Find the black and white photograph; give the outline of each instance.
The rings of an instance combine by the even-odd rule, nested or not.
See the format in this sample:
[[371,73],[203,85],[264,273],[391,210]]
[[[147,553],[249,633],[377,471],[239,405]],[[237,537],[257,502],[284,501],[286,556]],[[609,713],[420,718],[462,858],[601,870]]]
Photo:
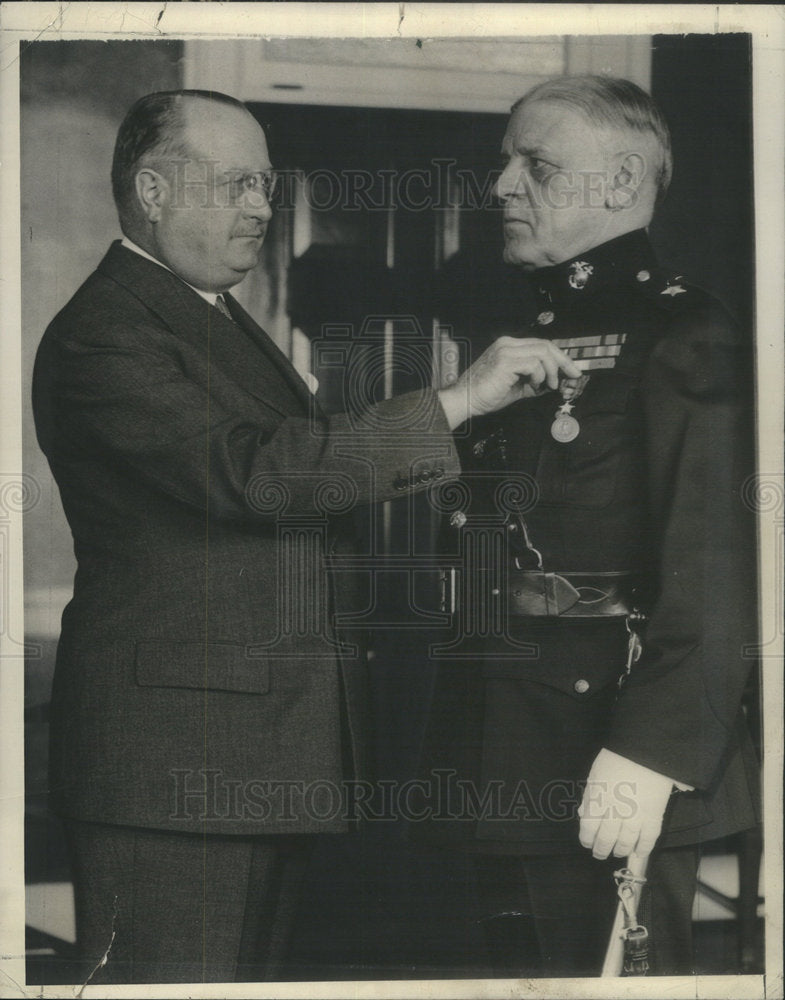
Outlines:
[[2,15],[2,436],[0,440],[0,682],[2,689],[0,995],[11,997],[517,997],[782,997],[783,353],[785,17],[776,5],[184,3],[6,4]]

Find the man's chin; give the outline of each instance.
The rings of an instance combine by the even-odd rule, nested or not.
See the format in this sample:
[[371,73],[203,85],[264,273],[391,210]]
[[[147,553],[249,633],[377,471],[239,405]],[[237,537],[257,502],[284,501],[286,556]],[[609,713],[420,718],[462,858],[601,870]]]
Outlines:
[[261,245],[257,243],[255,246],[249,245],[247,249],[243,252],[234,254],[232,260],[227,266],[238,275],[237,280],[241,280],[249,271],[256,267],[259,261],[261,250]]
[[538,265],[532,260],[532,255],[523,248],[516,245],[508,245],[504,246],[503,255],[503,261],[508,264],[514,265],[519,267],[526,271],[530,271],[535,270]]
[[234,261],[235,262],[225,264],[220,281],[218,275],[214,273],[211,275],[212,281],[211,288],[206,290],[220,292],[227,291],[244,280],[249,271],[253,269],[255,263],[250,265]]

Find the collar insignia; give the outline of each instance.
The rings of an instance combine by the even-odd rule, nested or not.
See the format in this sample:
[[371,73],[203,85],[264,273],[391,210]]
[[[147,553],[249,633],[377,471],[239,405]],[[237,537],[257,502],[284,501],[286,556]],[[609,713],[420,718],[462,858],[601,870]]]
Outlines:
[[568,280],[571,287],[579,290],[585,287],[594,270],[593,265],[581,260],[571,262]]

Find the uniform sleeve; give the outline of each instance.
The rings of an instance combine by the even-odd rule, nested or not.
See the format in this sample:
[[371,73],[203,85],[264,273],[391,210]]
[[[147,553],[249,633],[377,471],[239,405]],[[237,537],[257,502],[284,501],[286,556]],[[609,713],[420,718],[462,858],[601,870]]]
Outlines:
[[71,459],[96,459],[136,475],[164,493],[217,518],[250,520],[340,512],[357,504],[384,500],[422,489],[436,481],[455,477],[461,471],[449,429],[436,393],[427,388],[380,403],[359,417],[286,417],[260,400],[251,420],[245,406],[242,417],[220,406],[206,387],[187,375],[173,352],[155,348],[160,332],[119,327],[103,331],[99,340],[50,339],[38,355],[35,393],[48,401],[50,428],[41,430],[41,446],[56,459],[66,450]]
[[739,344],[735,329],[718,305],[709,305],[675,318],[651,358],[644,384],[646,439],[653,538],[649,539],[657,568],[658,590],[644,638],[644,652],[621,691],[607,748],[676,780],[706,790],[714,781],[732,734],[750,664],[750,647],[756,640],[756,530],[754,514],[744,502],[743,484],[754,468],[752,368]]

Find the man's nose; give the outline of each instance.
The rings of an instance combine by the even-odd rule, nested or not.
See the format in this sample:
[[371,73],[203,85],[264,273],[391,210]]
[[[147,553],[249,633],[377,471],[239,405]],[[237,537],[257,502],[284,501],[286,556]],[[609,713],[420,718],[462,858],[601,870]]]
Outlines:
[[273,211],[270,202],[262,190],[248,191],[244,193],[241,203],[243,213],[246,217],[256,219],[265,222],[269,222],[272,217]]
[[494,187],[494,193],[501,201],[505,202],[514,197],[523,197],[527,196],[527,190],[523,174],[520,165],[515,165],[512,161],[505,166]]

